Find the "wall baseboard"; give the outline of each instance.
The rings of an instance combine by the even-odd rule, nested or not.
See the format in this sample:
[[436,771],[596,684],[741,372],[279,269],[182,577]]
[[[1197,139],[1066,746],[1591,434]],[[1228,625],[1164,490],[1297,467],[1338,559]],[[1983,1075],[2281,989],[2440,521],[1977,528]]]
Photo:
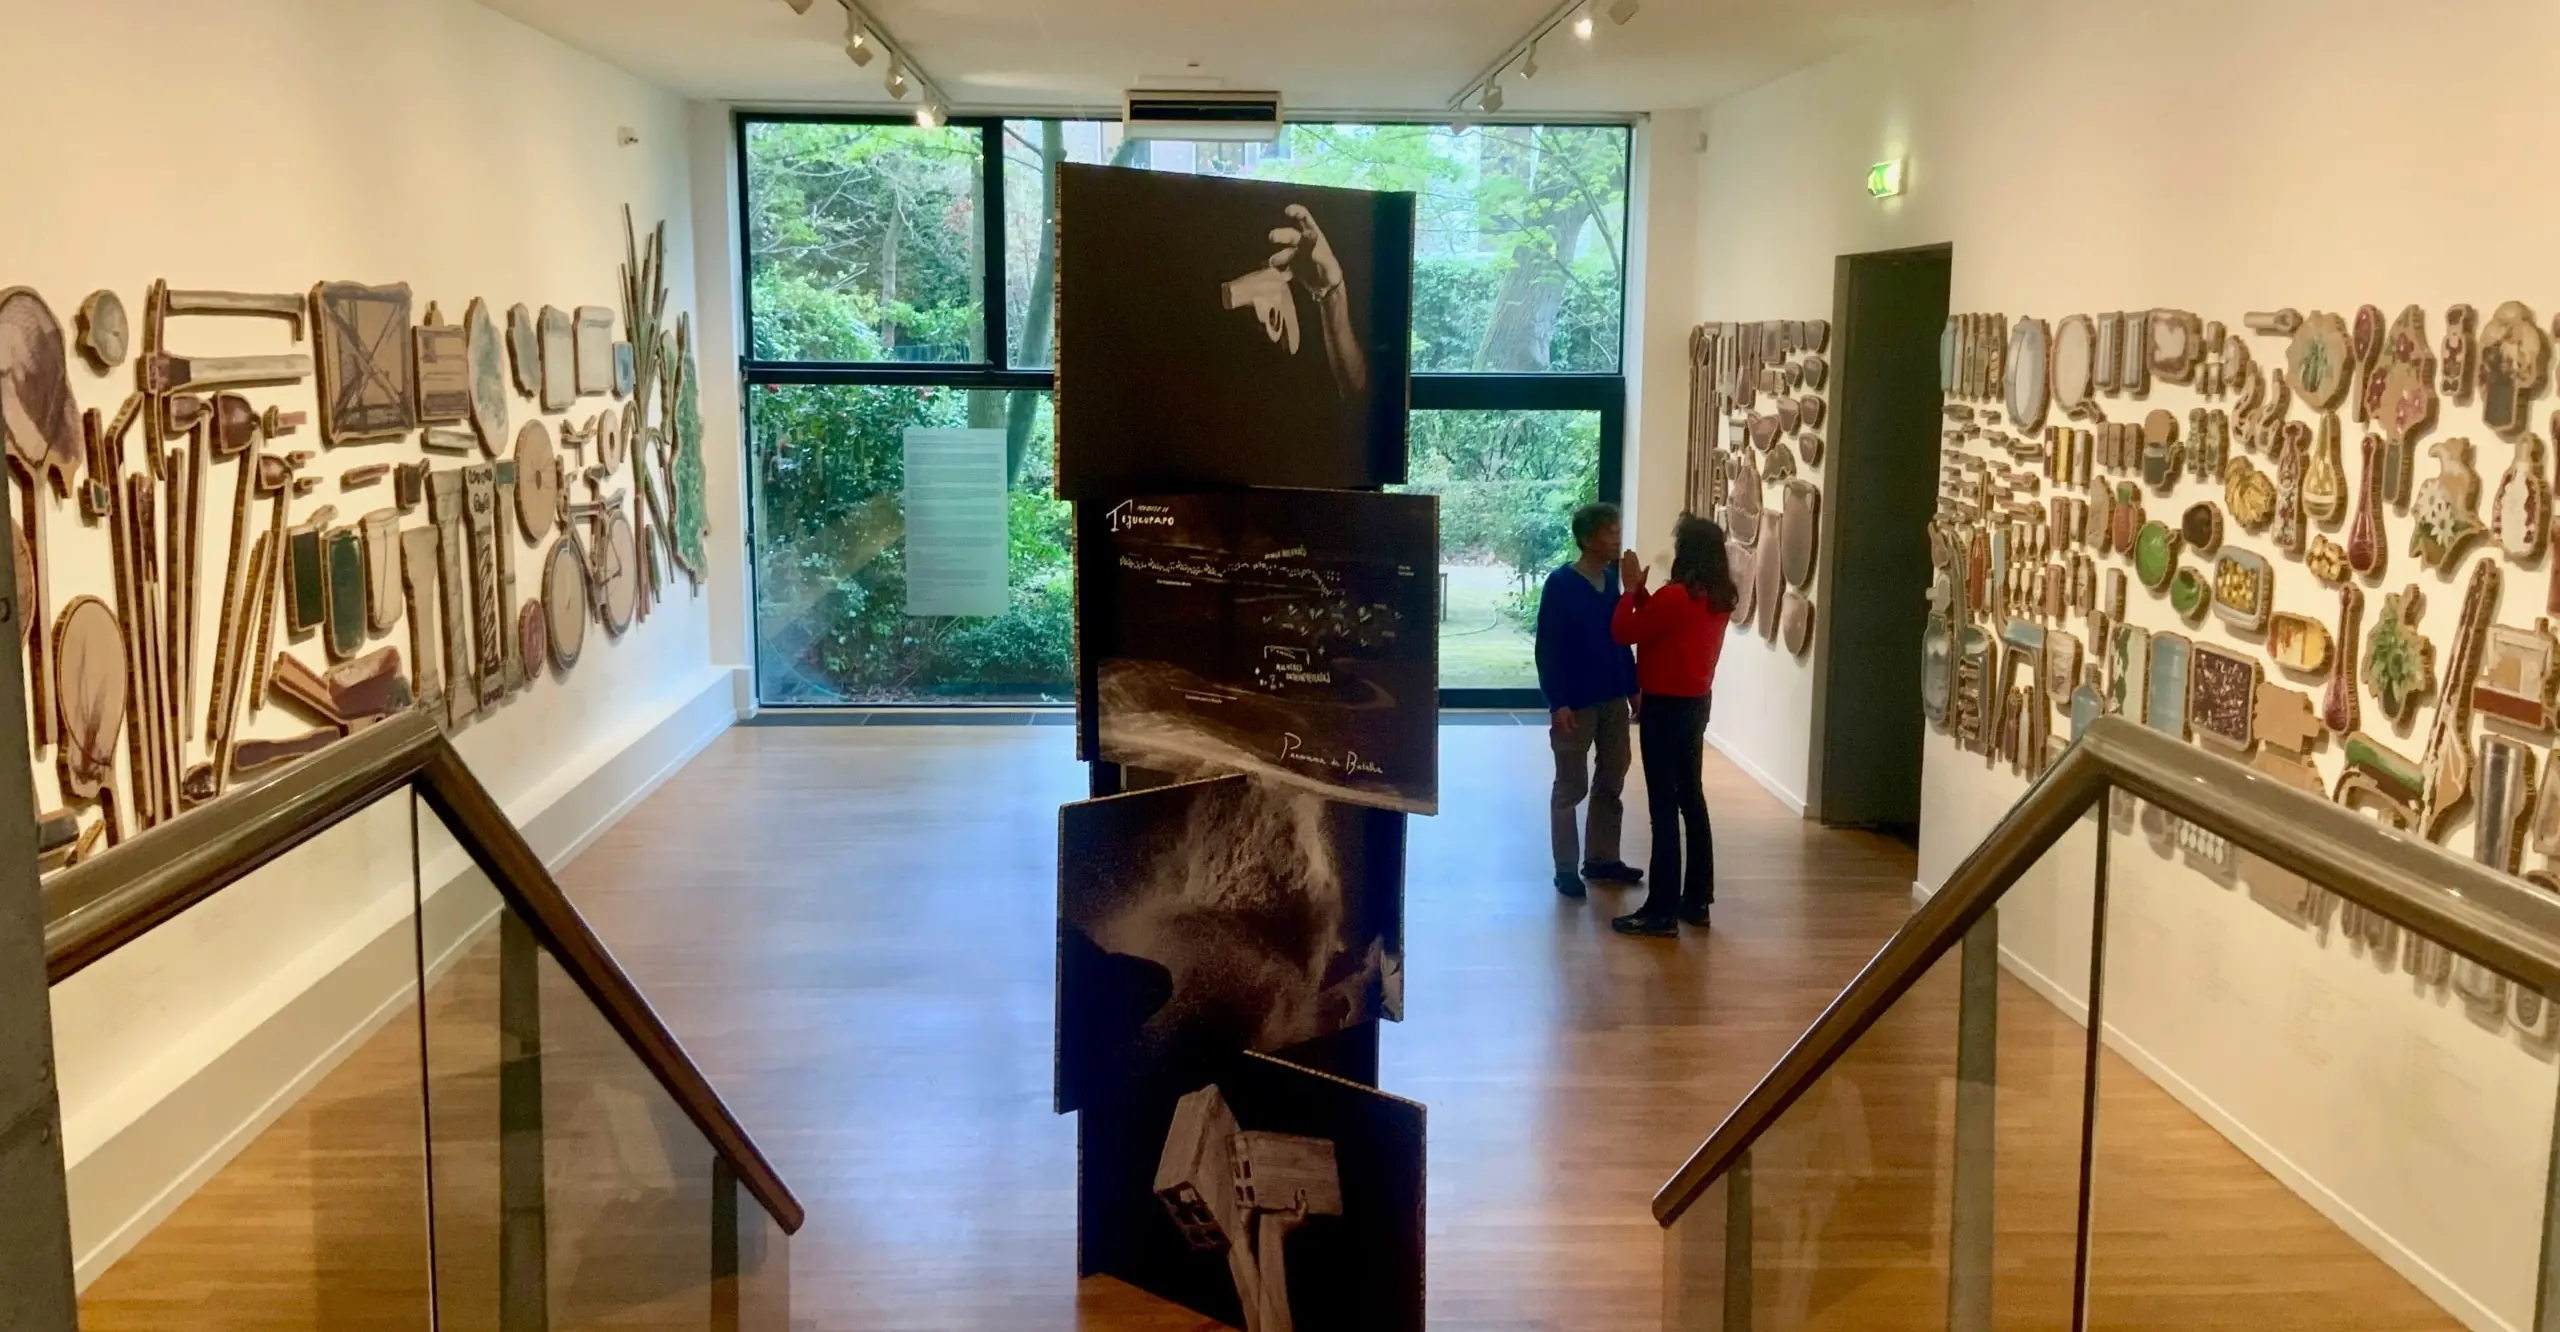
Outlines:
[[[76,1283],[86,1289],[368,1040],[406,1015],[416,992],[416,939],[404,910],[253,1029],[69,1168],[75,1235],[90,1241],[76,1259]],[[511,812],[548,865],[562,865],[592,843],[735,722],[732,672],[725,668],[609,752],[587,773],[523,800]],[[425,923],[433,978],[487,931],[497,919],[479,894],[445,892],[441,884],[428,892]]]
[[1799,818],[1805,817],[1809,806],[1804,796],[1787,788],[1741,750],[1723,739],[1711,725],[1705,732],[1705,738],[1718,752],[1761,786]]
[[[2199,1088],[2170,1069],[2143,1046],[2109,1023],[2104,1034],[2104,1044],[2320,1213],[2475,1332],[2522,1332],[2460,1286],[2248,1127]],[[2086,1003],[2004,947],[2000,951],[2004,968],[2086,1030]]]

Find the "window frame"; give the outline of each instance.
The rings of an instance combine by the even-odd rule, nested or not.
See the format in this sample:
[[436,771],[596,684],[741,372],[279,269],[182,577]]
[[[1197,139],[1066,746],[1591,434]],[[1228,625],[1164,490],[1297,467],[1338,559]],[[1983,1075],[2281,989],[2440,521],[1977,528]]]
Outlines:
[[[754,266],[748,132],[756,123],[915,126],[913,116],[856,112],[736,109],[732,112],[740,342],[738,371],[743,390],[772,385],[910,386],[969,390],[1054,392],[1054,368],[1012,368],[1007,314],[1005,128],[1008,122],[1095,119],[1088,116],[1020,114],[950,116],[941,128],[980,134],[981,345],[983,360],[944,362],[814,361],[764,359],[755,355]],[[1627,399],[1625,365],[1630,272],[1623,273],[1618,305],[1619,370],[1612,372],[1413,372],[1409,378],[1408,410],[1578,411],[1599,414],[1598,497],[1622,496]],[[1534,688],[1442,688],[1439,703],[1445,709],[1543,710],[1542,696]],[[750,455],[744,459],[750,488],[744,569],[751,635],[760,604],[754,590],[758,472]],[[1057,709],[1068,705],[950,700],[865,702],[842,706],[864,709],[928,708]],[[1624,129],[1628,179],[1633,182],[1633,122],[1603,116],[1530,121],[1540,126]],[[1344,116],[1323,123],[1444,126],[1447,121]],[[741,452],[752,452],[752,392],[741,391]],[[763,704],[758,706],[791,711],[823,710],[836,705]]]

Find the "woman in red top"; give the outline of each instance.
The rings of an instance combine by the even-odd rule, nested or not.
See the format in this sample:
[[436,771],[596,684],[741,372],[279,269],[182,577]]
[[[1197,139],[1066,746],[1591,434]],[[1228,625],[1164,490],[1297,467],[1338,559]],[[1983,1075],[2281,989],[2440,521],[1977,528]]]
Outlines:
[[[1648,571],[1631,550],[1621,557],[1622,597],[1613,614],[1612,631],[1617,642],[1637,648],[1640,747],[1652,832],[1649,892],[1639,911],[1613,920],[1614,929],[1630,935],[1669,936],[1677,933],[1676,920],[1707,928],[1714,891],[1712,831],[1702,789],[1703,733],[1709,712],[1714,676],[1738,592],[1731,574],[1724,531],[1710,520],[1683,514],[1675,528],[1671,580],[1658,593],[1647,590]],[[1685,862],[1682,854],[1681,823],[1688,833]]]

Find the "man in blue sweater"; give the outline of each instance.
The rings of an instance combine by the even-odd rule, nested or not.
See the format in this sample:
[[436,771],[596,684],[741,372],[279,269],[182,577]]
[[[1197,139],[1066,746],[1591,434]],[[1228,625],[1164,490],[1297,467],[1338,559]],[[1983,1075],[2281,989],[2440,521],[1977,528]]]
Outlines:
[[[1551,834],[1557,891],[1571,899],[1585,896],[1584,879],[1625,885],[1640,881],[1641,874],[1620,859],[1623,785],[1630,761],[1630,704],[1636,685],[1633,654],[1611,637],[1611,616],[1621,593],[1617,567],[1623,525],[1617,505],[1593,502],[1573,513],[1570,528],[1579,552],[1577,559],[1550,572],[1541,593],[1535,635],[1535,655],[1541,689],[1548,709],[1556,772],[1551,799]],[[1577,808],[1589,799],[1587,840],[1577,836]]]

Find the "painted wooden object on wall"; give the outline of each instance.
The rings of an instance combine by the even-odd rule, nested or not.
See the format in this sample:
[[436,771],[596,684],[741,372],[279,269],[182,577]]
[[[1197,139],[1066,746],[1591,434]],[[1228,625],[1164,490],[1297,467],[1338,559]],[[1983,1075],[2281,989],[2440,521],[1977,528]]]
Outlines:
[[[1766,517],[1763,542],[1757,547],[1755,559],[1757,630],[1763,639],[1777,641],[1781,611],[1789,524],[1783,509]],[[637,571],[625,565],[610,533],[589,556],[598,562],[594,574],[601,618],[609,634],[617,636],[628,623],[629,599],[619,599],[614,584],[624,577],[635,578]],[[616,624],[617,600],[622,608],[621,625]]]
[[2200,318],[2191,312],[2155,308],[2148,316],[2151,373],[2162,382],[2184,385],[2191,382],[2202,348],[2202,331]]
[[2560,858],[2560,749],[2547,752],[2532,819],[2530,842],[2535,853],[2548,857]]
[[636,385],[637,375],[637,366],[634,348],[631,343],[618,341],[611,344],[612,372],[612,393],[617,399],[630,397]]
[[543,342],[532,312],[525,304],[517,303],[508,310],[506,335],[513,385],[520,395],[532,399],[541,393],[543,385]]
[[2072,314],[2060,321],[2054,333],[2051,357],[2053,399],[2064,413],[2076,419],[2084,417],[2088,413],[2095,391],[2095,374],[2098,351],[2096,326],[2086,314]]
[[2106,695],[2110,711],[2139,723],[2147,723],[2149,702],[2150,632],[2140,627],[2118,621],[2112,628],[2112,641],[2106,664]]
[[575,666],[583,650],[586,628],[591,616],[591,593],[586,566],[574,539],[565,535],[554,540],[546,559],[543,596],[549,634],[550,655],[555,669],[565,674]]
[[2274,567],[2263,557],[2239,547],[2226,547],[2215,561],[2213,583],[2214,610],[2219,618],[2245,634],[2266,630],[2272,612]]
[[2300,422],[2287,422],[2281,433],[2275,480],[2275,505],[2270,540],[2278,550],[2297,555],[2304,549],[2307,537],[2306,514],[2303,503],[2303,489],[2309,463],[2309,428]]
[[328,609],[327,567],[324,552],[324,536],[327,525],[334,517],[334,510],[325,506],[288,532],[285,565],[285,624],[289,634],[298,637],[322,625]]
[[2006,359],[2005,401],[2011,421],[2021,431],[2032,432],[2042,429],[2050,397],[2048,329],[2043,320],[2022,316],[2011,331]]
[[480,703],[472,644],[472,584],[462,472],[446,468],[429,474],[429,511],[437,533],[438,589],[441,600],[439,633],[443,649],[447,725],[456,727],[479,710]]
[[2221,547],[2224,523],[2219,508],[2210,501],[2201,501],[2189,506],[2181,516],[2179,534],[2187,548],[2202,556],[2211,556]]
[[2154,729],[2177,738],[2184,739],[2187,729],[2188,679],[2192,653],[2191,642],[2181,635],[2163,632],[2151,635],[2146,723]]
[[504,694],[505,646],[511,627],[505,619],[509,609],[501,604],[496,547],[500,538],[494,473],[490,464],[478,464],[461,470],[464,492],[464,523],[468,550],[475,674],[470,678],[484,703],[493,702]]
[[2084,659],[2084,645],[2075,634],[2056,628],[2047,631],[2041,656],[2043,694],[2057,708],[2066,708],[2080,681]]
[[575,392],[582,397],[609,394],[614,387],[613,345],[615,341],[615,318],[612,309],[598,306],[580,306],[575,310],[573,342]]
[[502,459],[488,466],[494,488],[494,504],[490,522],[492,546],[496,557],[496,589],[497,637],[503,647],[501,686],[508,695],[520,691],[528,677],[526,662],[519,650],[521,638],[509,618],[519,604],[516,594],[516,537],[513,528],[519,517],[516,501],[516,468],[512,459]]
[[2331,667],[2333,644],[2328,628],[2317,620],[2294,612],[2276,612],[2269,618],[2268,645],[2271,656],[2278,666],[2295,673],[2315,677],[2324,676]]
[[2150,321],[2146,311],[2126,311],[2123,315],[2119,347],[2119,384],[2123,393],[2137,397],[2147,396],[2150,384],[2150,348],[2149,343]]
[[365,571],[366,625],[369,634],[385,634],[398,625],[403,607],[398,509],[385,507],[365,514],[359,521]]
[[2207,643],[2194,644],[2189,668],[2188,723],[2198,738],[2244,753],[2255,744],[2255,709],[2261,673],[2257,659]]
[[320,727],[293,737],[243,740],[236,747],[231,773],[235,778],[248,776],[316,754],[342,737],[337,727]]
[[1764,510],[1761,478],[1752,453],[1745,451],[1733,456],[1727,470],[1732,480],[1732,487],[1726,510],[1726,526],[1731,537],[1756,548],[1760,537]]
[[61,724],[56,766],[65,800],[99,803],[110,843],[122,841],[122,818],[114,792],[116,749],[126,721],[129,686],[124,630],[112,608],[95,596],[77,596],[68,601],[53,631],[52,659],[56,665]]
[[2361,723],[2359,687],[2363,659],[2360,649],[2364,595],[2360,588],[2351,583],[2340,589],[2339,627],[2335,635],[2334,661],[2328,686],[2323,695],[2321,713],[2324,723],[2333,731],[2343,734],[2357,730]]
[[2560,675],[2560,645],[2555,645],[2547,620],[2539,620],[2529,629],[2493,623],[2486,630],[2477,680],[2472,689],[2472,705],[2478,712],[2538,731],[2552,730],[2555,677]]
[[2095,317],[2095,347],[2092,370],[2093,387],[2099,392],[2109,396],[2117,395],[2121,386],[2121,345],[2124,323],[2123,312],[2109,312]]
[[1943,730],[1947,727],[1953,682],[1953,662],[1954,640],[1948,617],[1934,613],[1926,621],[1922,638],[1922,698],[1925,717],[1931,725]]
[[2442,394],[2466,406],[2471,401],[2476,365],[2477,314],[2475,308],[2467,304],[2457,304],[2448,309],[2440,370],[2439,388]]
[[378,287],[348,282],[318,284],[312,291],[322,437],[329,446],[368,442],[402,436],[418,425],[413,389],[411,291],[406,283]]
[[509,445],[510,404],[506,345],[486,302],[476,297],[468,305],[463,323],[470,380],[470,420],[484,453],[494,458]]
[[2191,624],[2198,622],[2212,603],[2212,594],[2206,578],[2193,567],[2179,566],[2171,577],[2167,590],[2168,599],[2172,607],[2181,618]]
[[2368,303],[2359,307],[2351,323],[2351,349],[2353,357],[2353,372],[2350,404],[2359,423],[2370,420],[2370,406],[2378,397],[2383,318],[2378,306]]
[[1798,657],[1806,655],[1811,645],[1813,622],[1813,605],[1803,593],[1791,588],[1782,593],[1779,640],[1787,652]]
[[538,330],[540,377],[540,403],[545,412],[563,412],[573,406],[578,396],[576,376],[577,358],[574,323],[568,312],[546,305],[540,312]]
[[323,555],[326,573],[326,625],[325,642],[330,658],[340,661],[361,652],[367,635],[367,597],[370,578],[359,531],[351,526],[330,529],[323,537]]
[[2495,613],[2502,578],[2501,566],[2495,558],[2483,558],[2473,565],[2427,746],[2421,761],[2425,777],[2422,835],[2437,841],[2446,822],[2469,800],[2475,757],[2471,742],[2472,698],[2480,666],[2485,637]]
[[411,330],[416,418],[422,423],[445,424],[468,421],[474,408],[473,368],[466,328],[438,322],[439,310],[431,304],[425,320]]
[[2354,380],[2354,360],[2351,337],[2344,321],[2334,313],[2312,312],[2293,333],[2286,355],[2290,384],[2311,412],[2333,412],[2344,400]]
[[2473,781],[2477,794],[2478,815],[2475,825],[2475,858],[2482,864],[2508,875],[2517,871],[2533,804],[2533,754],[2525,745],[2504,736],[2490,735],[2483,738]]
[[1792,480],[1784,488],[1784,579],[1790,585],[1801,589],[1811,587],[1818,544],[1821,491],[1809,481]]
[[1736,600],[1730,619],[1730,625],[1747,630],[1756,626],[1759,551],[1729,538],[1727,545],[1729,570],[1736,587]]
[[2134,537],[2133,553],[2136,575],[2143,585],[2156,592],[2165,591],[2177,569],[2180,545],[2179,536],[2164,523],[2154,520],[2144,522]]
[[2301,508],[2307,517],[2324,525],[2333,525],[2346,516],[2349,502],[2349,488],[2342,463],[2341,426],[2337,414],[2329,413],[2322,417],[2309,450],[2301,490]]
[[2406,724],[2418,699],[2434,690],[2434,645],[2419,629],[2423,595],[2413,583],[2403,590],[2385,596],[2364,655],[2363,669],[2383,714],[2398,723]]
[[2386,564],[2387,552],[2382,522],[2383,484],[2380,458],[2385,443],[2379,436],[2367,434],[2361,446],[2362,457],[2358,489],[2346,549],[2349,566],[2356,572],[2370,578],[2379,578]]
[[2528,428],[2531,400],[2542,392],[2549,372],[2550,338],[2523,303],[2510,301],[2500,305],[2481,334],[2478,352],[2478,388],[2483,420],[2496,434],[2511,439]]
[[444,706],[444,656],[440,641],[441,616],[439,530],[432,525],[406,529],[400,533],[402,582],[408,623],[413,692],[420,705],[439,712]]
[[2438,570],[2449,570],[2472,541],[2488,533],[2478,514],[2480,483],[2472,464],[2472,447],[2468,438],[2452,437],[2436,441],[2428,450],[2439,462],[2439,472],[2420,485],[2410,507],[2413,521],[2410,554]]
[[[2546,471],[2544,443],[2540,436],[2527,432],[2517,437],[2509,467],[2503,475],[2491,506],[2491,526],[2502,551],[2511,559],[2523,561],[2537,560],[2548,546],[2551,521],[2551,487]],[[2560,434],[2560,415],[2554,415],[2555,432]]]
[[525,683],[529,685],[542,674],[549,657],[549,626],[542,598],[538,595],[526,599],[521,606],[516,620],[517,648]]
[[2234,455],[2227,463],[2224,472],[2224,507],[2231,520],[2247,531],[2256,532],[2268,529],[2276,520],[2278,495],[2276,484],[2246,456]]
[[2437,403],[2436,364],[2426,331],[2424,310],[2411,304],[2394,321],[2380,351],[2381,359],[2370,374],[2364,402],[2367,420],[2387,439],[2406,443],[2425,433],[2435,419]]
[[85,298],[75,317],[76,340],[79,351],[97,373],[104,374],[125,363],[130,348],[130,325],[126,309],[118,293],[101,288]]

